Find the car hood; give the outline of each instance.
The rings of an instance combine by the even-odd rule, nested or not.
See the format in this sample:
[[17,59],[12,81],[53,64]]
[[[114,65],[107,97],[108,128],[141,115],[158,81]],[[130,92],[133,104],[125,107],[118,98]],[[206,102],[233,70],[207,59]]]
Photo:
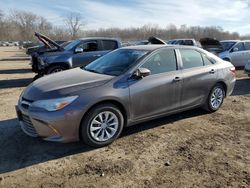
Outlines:
[[42,33],[35,32],[35,35],[38,39],[40,41],[46,46],[50,49],[52,49],[54,47],[59,50],[64,50],[61,46],[54,41],[47,37],[47,36],[40,34]]
[[148,38],[148,41],[152,44],[168,44],[161,39],[153,36],[152,36]]
[[113,78],[115,77],[113,76],[106,75],[94,73],[83,70],[80,68],[76,68],[69,70],[65,71],[46,76],[35,81],[27,87],[24,91],[22,95],[23,98],[33,101],[47,99],[57,98],[74,94],[76,92],[82,90],[99,86],[104,84]]

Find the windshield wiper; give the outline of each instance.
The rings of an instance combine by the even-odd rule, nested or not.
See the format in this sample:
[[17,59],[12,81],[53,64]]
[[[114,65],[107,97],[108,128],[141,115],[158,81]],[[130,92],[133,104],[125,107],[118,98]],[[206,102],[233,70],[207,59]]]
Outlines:
[[83,68],[84,70],[95,73],[101,74],[101,73],[95,70]]

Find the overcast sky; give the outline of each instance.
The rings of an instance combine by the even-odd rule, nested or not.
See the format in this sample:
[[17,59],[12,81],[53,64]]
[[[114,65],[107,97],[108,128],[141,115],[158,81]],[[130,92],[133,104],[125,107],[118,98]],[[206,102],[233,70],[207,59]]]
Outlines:
[[241,34],[250,34],[250,0],[179,0],[175,1],[171,0],[0,0],[0,9],[6,11],[13,9],[19,9],[29,11],[45,17],[54,24],[61,25],[63,24],[63,17],[69,12],[77,12],[81,13],[87,24],[85,28],[88,29],[93,29],[113,27],[119,27],[121,28],[133,26],[141,26],[148,23],[157,24],[161,27],[165,27],[169,24],[174,24],[178,26],[185,24],[190,26],[194,26],[198,25],[203,26],[221,26],[224,30],[235,31]]

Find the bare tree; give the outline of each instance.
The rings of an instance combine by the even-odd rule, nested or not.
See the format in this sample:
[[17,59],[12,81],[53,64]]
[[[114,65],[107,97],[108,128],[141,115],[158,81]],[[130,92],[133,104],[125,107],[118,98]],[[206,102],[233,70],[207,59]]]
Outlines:
[[46,20],[48,19],[43,18],[45,17],[39,16],[37,20],[37,31],[46,35],[50,35],[50,33],[53,27],[51,23]]
[[0,8],[0,22],[3,20],[4,14],[2,10]]
[[82,21],[82,17],[80,13],[72,12],[68,14],[65,19],[65,22],[68,27],[69,31],[71,35],[71,39],[73,39],[77,38],[78,35],[80,30],[82,29],[80,28],[84,25]]
[[11,20],[16,26],[19,30],[20,34],[22,35],[24,40],[29,40],[31,39],[36,28],[36,24],[37,22],[38,16],[30,12],[17,10],[12,10],[10,16]]

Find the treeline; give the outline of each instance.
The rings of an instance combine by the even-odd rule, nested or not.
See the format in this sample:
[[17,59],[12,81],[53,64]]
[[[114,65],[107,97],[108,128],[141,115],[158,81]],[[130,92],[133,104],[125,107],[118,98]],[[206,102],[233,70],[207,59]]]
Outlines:
[[[221,27],[215,26],[208,27],[194,26],[190,26],[182,25],[182,26],[178,28],[174,25],[169,25],[164,28],[159,27],[158,25],[149,24],[141,27],[135,28],[129,28],[123,29],[115,28],[103,29],[88,31],[84,32],[89,36],[100,36],[115,37],[119,37],[124,40],[141,40],[146,39],[151,36],[156,36],[163,39],[168,40],[166,39],[183,38],[193,38],[198,40],[205,37],[214,38],[219,40],[234,39],[239,39],[243,37],[239,35],[240,34],[236,32],[230,33],[232,32],[224,31]],[[246,38],[250,38],[249,36],[243,36]]]
[[152,24],[148,24],[141,27],[134,27],[122,29],[118,28],[113,28],[93,30],[88,30],[84,29],[85,24],[83,19],[80,14],[76,13],[69,13],[62,18],[62,23],[65,23],[61,26],[57,26],[56,24],[53,24],[43,17],[30,12],[17,10],[11,10],[6,14],[0,10],[0,40],[16,41],[27,40],[35,40],[34,36],[34,32],[36,31],[44,34],[55,40],[71,40],[76,38],[90,36],[94,36],[115,37],[120,38],[124,41],[138,40],[142,40],[146,39],[151,36],[155,36],[159,37],[163,39],[184,38],[193,38],[198,39],[206,37],[215,38],[219,40],[234,39],[246,39],[250,38],[250,35],[246,36],[241,36],[236,32],[232,32],[224,31],[222,27],[216,26],[207,27],[195,26],[188,26],[184,25],[177,27],[172,24],[168,25],[164,28],[157,25]]

